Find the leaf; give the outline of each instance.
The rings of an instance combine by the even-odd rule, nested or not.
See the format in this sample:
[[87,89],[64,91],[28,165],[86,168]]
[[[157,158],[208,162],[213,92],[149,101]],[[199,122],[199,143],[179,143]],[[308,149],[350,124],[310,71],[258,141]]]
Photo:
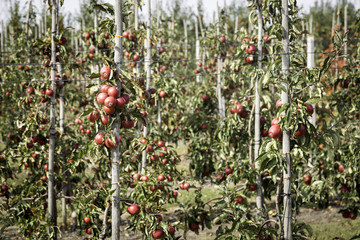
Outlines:
[[319,98],[311,98],[309,99],[304,103],[306,103],[312,105],[318,103],[323,99]]
[[101,75],[96,73],[92,73],[89,77],[91,79],[101,78],[100,77]]

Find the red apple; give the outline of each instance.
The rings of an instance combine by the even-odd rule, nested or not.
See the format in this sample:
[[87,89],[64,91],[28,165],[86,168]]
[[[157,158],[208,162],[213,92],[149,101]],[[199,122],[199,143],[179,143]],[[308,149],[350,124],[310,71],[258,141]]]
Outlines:
[[272,125],[269,130],[268,132],[268,136],[272,138],[280,138],[282,134],[281,128],[277,125]]
[[90,217],[86,216],[85,218],[84,216],[84,220],[85,224],[87,224],[91,223],[91,221]]
[[140,207],[138,205],[134,204],[132,205],[130,205],[127,209],[128,213],[132,215],[138,215],[140,212]]
[[311,185],[311,179],[312,179],[310,174],[305,174],[303,177],[303,182],[308,185]]
[[159,229],[156,229],[156,230],[152,232],[152,237],[155,239],[162,239],[164,237],[164,233],[163,230]]
[[104,136],[102,133],[98,133],[95,137],[94,139],[95,141],[98,145],[102,145],[103,144]]
[[306,131],[306,127],[303,125],[302,124],[294,134],[296,137],[301,137],[305,135]]
[[100,71],[100,76],[101,80],[105,80],[109,79],[111,71],[111,68],[108,66],[103,66]]
[[108,94],[106,93],[102,93],[104,92],[100,93],[97,95],[97,101],[100,105],[104,105],[105,100],[108,96]]

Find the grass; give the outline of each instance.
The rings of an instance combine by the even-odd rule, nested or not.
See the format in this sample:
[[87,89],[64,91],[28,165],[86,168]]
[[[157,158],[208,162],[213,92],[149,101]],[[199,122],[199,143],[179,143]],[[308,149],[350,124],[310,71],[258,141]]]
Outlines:
[[312,239],[317,240],[343,239],[348,240],[352,237],[357,234],[360,234],[360,219],[358,218],[355,220],[346,219],[342,219],[341,215],[339,213],[339,216],[340,220],[331,219],[336,220],[326,223],[312,223],[311,226],[313,230],[313,235]]

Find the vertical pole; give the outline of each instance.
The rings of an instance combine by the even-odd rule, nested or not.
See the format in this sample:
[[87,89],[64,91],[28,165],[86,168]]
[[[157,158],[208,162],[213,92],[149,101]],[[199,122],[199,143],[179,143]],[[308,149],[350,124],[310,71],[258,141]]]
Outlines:
[[[98,44],[97,40],[98,36],[98,17],[97,8],[94,8],[94,26],[95,40],[95,44],[94,49],[95,47],[95,53],[97,57],[98,55]],[[93,72],[97,73],[98,71],[99,73],[99,67],[96,63],[96,65],[92,65],[93,69]],[[101,82],[99,78],[98,77],[97,81],[100,86]]]
[[135,20],[134,18],[135,25],[135,29],[137,32],[139,25],[139,17],[138,8],[139,8],[138,4],[138,0],[134,0],[135,6]]
[[[97,40],[98,34],[98,17],[97,8],[94,8],[94,25],[95,39]],[[98,54],[98,45],[95,45],[95,53]],[[97,41],[96,42],[95,40],[95,44],[97,44]],[[100,80],[99,81],[100,83]]]
[[39,25],[39,38],[42,38],[43,32],[43,25],[42,20],[40,20]]
[[[255,168],[258,169],[259,167],[259,163],[256,159],[258,159],[261,140],[260,129],[260,97],[258,89],[259,85],[258,80],[258,78],[256,78],[255,87],[255,134],[254,138],[255,142],[255,149],[254,153],[255,161]],[[262,9],[261,4],[258,0],[258,54],[258,67],[260,71],[262,68],[262,46],[263,32]],[[258,209],[262,209],[263,205],[262,182],[261,175],[257,173],[256,180],[257,187],[256,204]]]
[[[135,31],[138,31],[139,27],[139,5],[138,0],[134,0],[134,19]],[[138,61],[136,71],[136,75],[138,79],[141,75],[141,63],[142,62]],[[141,136],[141,132],[142,124],[139,120],[138,122],[137,135],[140,136]],[[138,167],[138,172],[141,172],[142,165],[141,162],[139,162]]]
[[[339,31],[341,31],[340,24],[340,8],[341,8],[340,4],[340,0],[338,0],[337,3],[337,21],[336,25],[337,31],[341,32]],[[338,67],[339,69],[338,59],[339,59],[337,55],[336,58],[336,63],[335,76],[337,80],[338,77],[339,71]]]
[[[286,171],[285,168],[283,172],[284,186],[284,232],[284,240],[292,240],[292,215],[291,182],[291,169],[290,146],[290,131],[286,129],[283,129],[283,139],[282,148],[283,154],[285,158],[286,164]],[[288,0],[282,0],[282,26],[283,30],[282,49],[282,68],[284,80],[282,84],[286,90],[281,92],[282,103],[284,104],[289,103],[287,78],[289,73],[290,60],[289,55],[289,39],[288,6]]]
[[347,61],[347,57],[348,59],[347,53],[348,55],[348,39],[347,35],[348,27],[348,4],[346,4],[344,8],[344,34],[345,38],[344,39],[344,48],[345,60],[345,64]]
[[[84,34],[86,28],[85,27],[85,20],[83,15],[82,18],[82,30]],[[85,43],[86,42],[82,41],[82,50],[85,50]]]
[[[112,185],[111,189],[115,191],[112,196],[112,240],[116,240],[120,239],[120,218],[121,214],[120,205],[120,196],[119,173],[119,162],[120,158],[119,145],[115,145],[117,146],[111,150],[111,160],[112,158],[111,167],[111,171]],[[122,38],[115,37],[114,61],[116,66],[116,70],[117,74],[116,79],[117,88],[121,91],[121,83],[119,79],[119,73],[121,72],[123,56]],[[122,0],[115,0],[115,35],[121,36],[123,32],[122,17]],[[112,126],[113,132],[115,139],[119,139],[120,119],[119,113],[115,113],[115,119]]]
[[198,15],[198,19],[200,28],[201,35],[204,39],[205,35],[203,27],[203,23],[200,15]]
[[57,21],[56,14],[58,6],[56,0],[52,0],[52,15],[51,48],[51,78],[53,94],[51,98],[50,113],[50,123],[49,156],[49,169],[48,173],[49,177],[48,182],[48,212],[50,224],[49,230],[49,234],[54,232],[54,239],[57,239],[57,232],[56,228],[57,222],[57,216],[56,205],[54,175],[54,165],[55,143],[55,136],[56,132],[55,130],[56,118],[55,114],[56,94],[56,80],[55,82],[56,74],[56,45],[54,40],[58,24]]
[[[160,24],[161,22],[161,12],[162,2],[161,0],[157,0],[157,31],[159,31],[161,26]],[[161,99],[160,97],[157,101],[157,119],[159,131],[161,132],[162,129],[161,124]],[[157,47],[156,52],[158,57],[160,52],[159,49],[161,45],[161,39],[159,38],[157,43]],[[160,64],[161,63],[158,63],[158,69]]]
[[29,3],[29,8],[28,10],[26,20],[27,18],[26,25],[26,35],[27,39],[29,37],[30,21],[30,13],[32,4],[32,0],[30,0]]
[[[312,36],[308,36],[307,41],[307,65],[308,69],[310,69],[314,68],[315,64],[314,44],[314,37]],[[314,111],[311,117],[310,118],[310,122],[314,125],[312,126],[316,126],[316,113],[315,104],[311,105],[313,106]],[[315,89],[315,88],[313,85],[310,88],[310,90],[311,96]]]
[[332,31],[331,36],[334,36],[335,32],[335,17],[336,13],[334,11],[332,21]]
[[[200,57],[200,41],[198,35],[199,37],[198,28],[198,21],[196,17],[195,20],[195,35],[196,43],[195,41],[196,47],[196,63],[198,68],[199,63],[201,62]],[[197,73],[196,76],[196,82],[199,83],[200,81],[200,73]]]
[[8,44],[7,40],[8,42],[8,32],[7,25],[5,22],[5,27],[3,28],[4,30],[4,34],[5,46],[9,45]]
[[312,34],[313,34],[313,17],[314,16],[310,15],[309,24],[309,33]]
[[305,23],[303,18],[301,21],[302,29],[302,33],[303,31],[302,36],[302,41],[304,44],[305,38],[305,32],[304,34],[305,28]]
[[45,37],[47,33],[47,20],[46,22],[47,18],[46,13],[47,15],[46,10],[45,8],[43,15],[43,19],[44,18],[43,22],[44,32],[43,30]]
[[[236,35],[238,31],[238,15],[236,15],[235,21],[235,25],[234,34]],[[236,36],[235,37],[236,39]]]
[[12,25],[10,25],[9,27],[9,31],[10,43],[12,47],[14,44],[14,30]]
[[183,19],[184,30],[185,40],[185,51],[184,55],[185,53],[185,57],[187,60],[188,54],[188,36],[187,27],[187,23],[185,19]]
[[[64,122],[65,120],[64,97],[65,96],[64,91],[64,84],[62,74],[62,67],[61,62],[57,62],[57,70],[59,74],[60,89],[59,96],[60,101],[59,102],[59,128],[61,136],[63,139],[65,132]],[[63,174],[65,179],[62,183],[62,194],[63,196],[67,196],[67,188],[69,181],[69,175],[67,169],[63,169]],[[67,224],[66,205],[66,198],[62,197],[64,198],[61,198],[62,210],[62,218],[63,224],[66,228]],[[64,149],[61,154],[61,158],[64,163],[65,165],[66,163],[66,155]],[[58,24],[59,20],[59,10],[57,7],[56,16],[56,21]],[[56,32],[56,36],[59,37],[59,27],[57,27]],[[57,0],[57,5],[60,6],[60,4],[59,0]]]
[[4,31],[5,33],[4,29],[4,25],[2,20],[1,22],[1,28],[2,26],[1,30],[2,28],[1,37],[1,54],[2,58],[4,56],[5,48],[5,42]]
[[[147,30],[147,36],[145,41],[146,43],[146,58],[145,62],[146,76],[146,91],[148,92],[150,87],[151,75],[151,0],[147,0],[146,2],[147,8],[147,22],[146,26]],[[141,171],[143,175],[144,174],[147,163],[147,154],[145,150],[142,153],[142,167]],[[148,130],[148,126],[144,126],[143,131],[143,136],[146,137],[147,135]],[[149,100],[147,99],[145,111],[147,109],[149,104]]]
[[[225,112],[223,108],[223,100],[221,88],[222,83],[221,78],[221,74],[222,64],[221,55],[219,51],[217,59],[217,89],[218,101],[218,105],[219,117],[221,118],[225,117]],[[220,35],[220,9],[218,3],[217,4],[218,21],[217,26],[217,39],[219,39]]]

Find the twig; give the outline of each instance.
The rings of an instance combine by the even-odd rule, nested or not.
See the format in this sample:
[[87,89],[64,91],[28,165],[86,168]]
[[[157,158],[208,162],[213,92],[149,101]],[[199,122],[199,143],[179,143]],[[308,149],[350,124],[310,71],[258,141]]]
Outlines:
[[278,222],[272,219],[270,219],[265,221],[264,221],[261,226],[259,230],[258,235],[259,236],[262,231],[263,227],[267,224],[271,222],[275,222],[273,223],[278,224]]
[[106,210],[105,208],[104,214],[103,225],[102,230],[99,236],[99,239],[105,239],[106,235],[107,225],[107,218],[110,207],[110,203],[111,203],[109,199],[106,204]]
[[44,194],[39,197],[35,199],[36,198],[24,198],[21,200],[25,201],[29,201],[34,200],[32,201],[36,202],[43,198],[48,196],[47,192],[46,194]]
[[309,238],[303,235],[297,234],[293,234],[293,237],[300,237],[305,239],[309,239]]

